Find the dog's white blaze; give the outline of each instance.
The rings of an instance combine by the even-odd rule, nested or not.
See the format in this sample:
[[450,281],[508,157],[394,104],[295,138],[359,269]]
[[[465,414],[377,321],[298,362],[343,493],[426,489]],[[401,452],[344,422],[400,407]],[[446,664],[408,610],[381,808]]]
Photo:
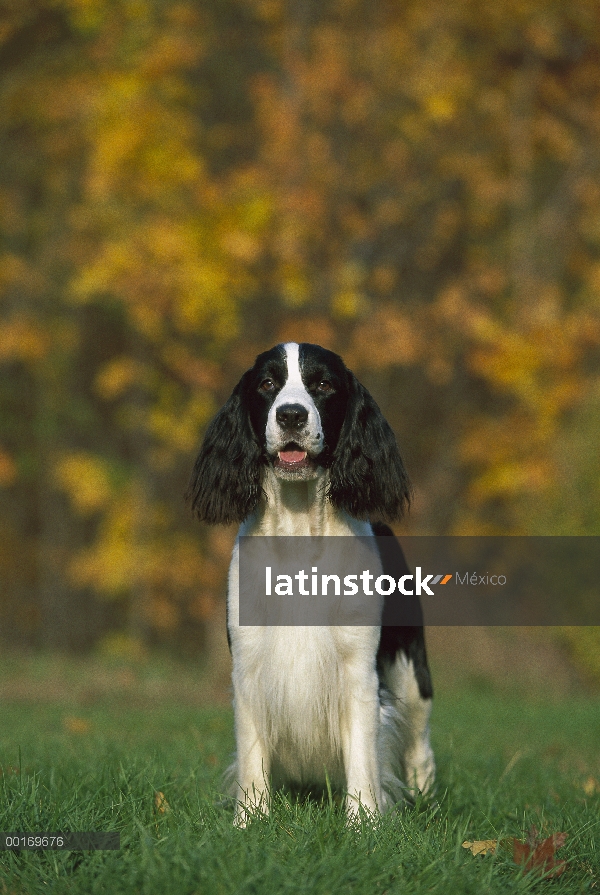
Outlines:
[[323,431],[320,416],[312,397],[306,388],[302,380],[299,357],[299,345],[295,343],[286,343],[284,347],[287,366],[287,379],[269,412],[266,430],[266,441],[268,453],[273,453],[284,448],[289,441],[289,434],[285,434],[277,422],[276,415],[278,408],[285,404],[299,404],[307,410],[308,416],[306,426],[294,441],[314,456],[318,454],[323,450],[324,444]]
[[301,376],[299,357],[299,347],[298,343],[285,343],[284,348],[286,353],[286,357],[288,373],[287,386],[296,385],[305,388]]

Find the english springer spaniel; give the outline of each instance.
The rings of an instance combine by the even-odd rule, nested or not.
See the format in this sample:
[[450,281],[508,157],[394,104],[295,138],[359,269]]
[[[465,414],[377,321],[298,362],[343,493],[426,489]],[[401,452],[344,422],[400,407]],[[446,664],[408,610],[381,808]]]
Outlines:
[[235,824],[244,827],[254,811],[268,812],[270,787],[289,786],[296,788],[333,786],[345,793],[348,816],[357,816],[360,804],[371,813],[385,810],[401,798],[430,790],[436,769],[428,735],[432,693],[422,626],[255,626],[239,624],[239,536],[376,536],[383,571],[407,570],[401,550],[388,525],[370,519],[391,521],[400,517],[410,497],[410,486],[393,433],[372,397],[335,353],[313,344],[286,343],[260,354],[209,426],[192,474],[187,496],[198,518],[210,524],[241,522],[230,566],[228,592],[228,636],[233,662],[233,683],[237,753],[233,772],[236,801]]

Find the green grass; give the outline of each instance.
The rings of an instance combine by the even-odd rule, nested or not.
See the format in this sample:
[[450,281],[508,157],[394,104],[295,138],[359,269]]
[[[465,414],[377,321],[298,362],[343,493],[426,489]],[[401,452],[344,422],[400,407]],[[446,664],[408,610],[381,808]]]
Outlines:
[[[600,782],[600,719],[600,704],[592,699],[549,703],[478,689],[444,692],[440,686],[433,715],[433,737],[438,767],[437,804],[401,808],[373,824],[366,822],[349,829],[338,804],[292,803],[278,796],[270,818],[254,822],[247,831],[233,829],[231,807],[220,805],[221,777],[233,750],[231,710],[180,705],[171,697],[136,705],[135,700],[102,697],[76,703],[8,700],[0,708],[0,831],[117,830],[122,834],[120,852],[0,852],[0,893],[8,895],[123,893],[174,895],[210,893],[414,893],[589,892],[600,891]],[[460,845],[464,840],[521,836],[534,823],[545,835],[564,830],[570,835],[559,854],[570,863],[560,879],[543,880],[514,865],[509,851],[500,850],[496,856],[474,857]],[[155,793],[164,793],[171,810],[156,812]]]

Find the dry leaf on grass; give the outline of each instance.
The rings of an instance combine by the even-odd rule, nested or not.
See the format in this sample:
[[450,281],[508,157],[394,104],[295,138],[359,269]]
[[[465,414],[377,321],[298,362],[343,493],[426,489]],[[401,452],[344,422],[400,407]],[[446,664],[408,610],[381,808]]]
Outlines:
[[91,727],[90,722],[83,718],[72,716],[68,716],[63,719],[64,728],[70,733],[84,734],[90,731]]
[[471,851],[473,855],[480,855],[495,854],[498,844],[498,840],[478,840],[474,841],[466,841],[462,843],[462,847]]
[[170,807],[168,802],[165,796],[162,792],[158,791],[155,794],[155,808],[158,814],[164,814],[170,811]]
[[513,840],[513,855],[515,863],[524,864],[526,870],[534,870],[548,877],[559,877],[567,867],[566,861],[554,859],[556,850],[563,846],[568,835],[564,832],[555,833],[544,839],[539,839],[539,831],[533,825],[528,832],[527,839],[524,843],[516,839]]
[[566,861],[556,859],[555,852],[564,845],[568,834],[563,832],[555,833],[544,839],[539,839],[539,831],[533,825],[528,832],[526,841],[522,842],[516,838],[497,840],[482,840],[466,841],[462,843],[462,847],[469,850],[474,855],[494,855],[499,847],[505,845],[512,845],[514,862],[525,866],[526,871],[535,870],[540,874],[549,877],[559,877],[567,867]]
[[583,791],[586,796],[592,796],[597,793],[600,793],[600,785],[594,777],[590,776],[582,785]]

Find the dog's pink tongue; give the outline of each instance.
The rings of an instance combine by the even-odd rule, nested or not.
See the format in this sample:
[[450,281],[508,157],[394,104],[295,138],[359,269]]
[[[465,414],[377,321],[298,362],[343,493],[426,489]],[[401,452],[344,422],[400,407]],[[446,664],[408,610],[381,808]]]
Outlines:
[[298,450],[286,450],[279,452],[279,456],[280,460],[286,463],[298,463],[303,461],[306,456],[306,452]]

